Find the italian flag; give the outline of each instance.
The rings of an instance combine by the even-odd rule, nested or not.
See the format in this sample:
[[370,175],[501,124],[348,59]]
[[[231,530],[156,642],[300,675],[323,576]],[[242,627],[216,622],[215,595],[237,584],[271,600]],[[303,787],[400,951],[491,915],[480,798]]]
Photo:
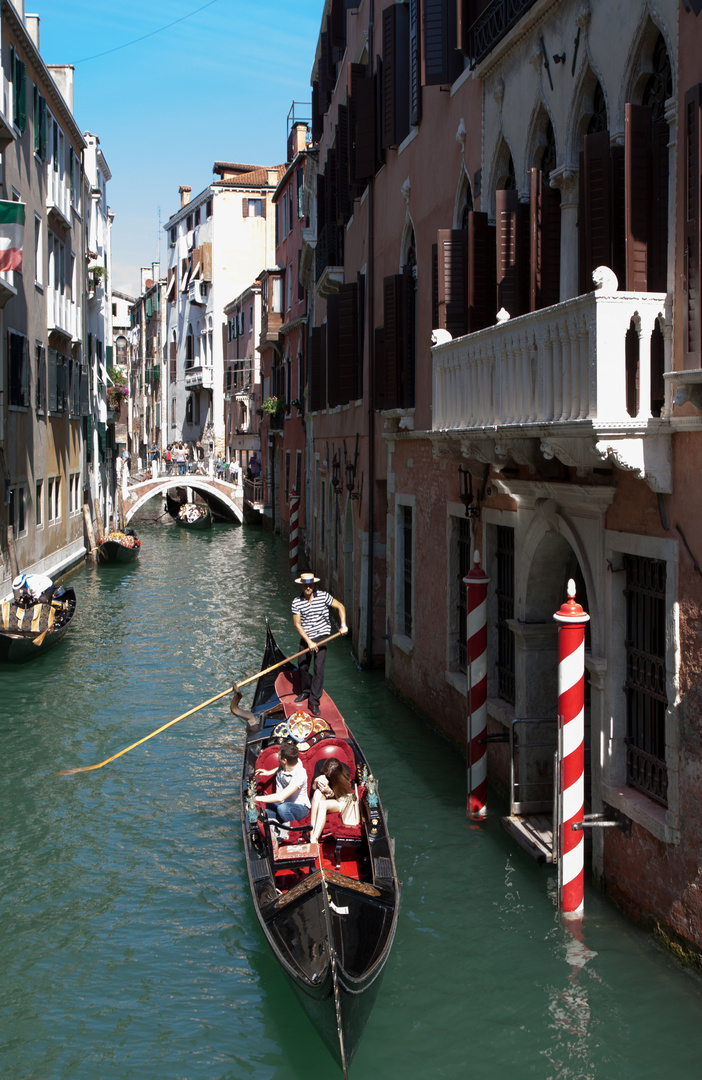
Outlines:
[[25,216],[25,204],[20,202],[0,200],[0,271],[22,270],[23,239]]

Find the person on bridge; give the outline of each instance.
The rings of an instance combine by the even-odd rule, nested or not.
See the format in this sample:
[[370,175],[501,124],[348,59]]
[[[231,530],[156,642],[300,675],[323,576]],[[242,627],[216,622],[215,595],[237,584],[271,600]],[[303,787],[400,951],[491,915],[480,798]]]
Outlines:
[[[291,609],[294,627],[300,635],[300,648],[308,647],[310,651],[301,657],[298,663],[300,675],[300,692],[295,701],[299,702],[308,698],[308,710],[315,718],[319,713],[321,696],[323,691],[324,674],[327,646],[319,643],[331,635],[329,608],[333,608],[338,611],[340,620],[340,633],[347,634],[345,606],[329,593],[315,588],[320,579],[310,572],[306,572],[294,581],[302,586],[302,593],[292,601]],[[314,669],[310,676],[312,654],[314,654]]]

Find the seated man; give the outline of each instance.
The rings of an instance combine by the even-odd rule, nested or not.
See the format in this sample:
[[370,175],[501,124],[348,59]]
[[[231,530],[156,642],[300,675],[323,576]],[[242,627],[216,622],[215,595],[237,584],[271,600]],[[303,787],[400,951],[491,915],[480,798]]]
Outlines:
[[271,804],[271,809],[266,812],[272,822],[284,823],[300,820],[306,817],[310,810],[310,802],[307,792],[307,773],[299,757],[298,745],[289,738],[280,743],[278,767],[269,770],[257,769],[256,776],[263,779],[275,774],[275,791],[268,795],[257,795],[256,802],[263,804]]
[[46,574],[31,574],[21,573],[13,581],[12,586],[14,599],[18,606],[26,608],[38,603],[50,603],[55,590],[53,582]]

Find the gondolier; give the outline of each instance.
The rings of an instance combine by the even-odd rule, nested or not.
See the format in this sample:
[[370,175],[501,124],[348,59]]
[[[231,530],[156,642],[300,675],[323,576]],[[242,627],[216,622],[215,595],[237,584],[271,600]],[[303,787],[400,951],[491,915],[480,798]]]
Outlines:
[[28,607],[38,603],[50,603],[55,590],[55,586],[51,578],[44,574],[31,574],[21,573],[12,581],[12,587],[14,600],[19,606]]
[[[329,593],[315,587],[320,579],[311,572],[306,572],[294,581],[302,586],[302,593],[293,600],[291,607],[293,623],[300,636],[300,646],[311,649],[297,663],[300,674],[300,692],[296,700],[301,701],[308,697],[308,710],[314,716],[318,716],[323,688],[326,646],[318,644],[331,635],[330,607],[339,612],[341,634],[347,634],[345,606]],[[309,669],[314,655],[314,666],[312,676]]]

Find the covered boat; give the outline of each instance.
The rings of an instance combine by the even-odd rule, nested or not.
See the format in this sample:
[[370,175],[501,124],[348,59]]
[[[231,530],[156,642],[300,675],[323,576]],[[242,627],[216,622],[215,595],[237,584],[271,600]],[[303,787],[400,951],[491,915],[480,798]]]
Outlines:
[[106,535],[98,545],[98,556],[101,561],[111,563],[126,563],[135,561],[138,557],[141,546],[141,542],[133,528],[122,531],[115,530]]
[[58,643],[66,635],[76,610],[76,594],[73,588],[57,590],[50,603],[37,603],[25,608],[17,604],[14,599],[5,599],[0,606],[2,625],[0,629],[0,662],[22,663],[33,659]]
[[[299,692],[298,671],[284,658],[268,626],[263,669],[279,664],[278,670],[263,674],[258,680],[251,713],[236,708],[236,698],[231,709],[248,720],[243,764],[241,798],[244,847],[254,907],[265,937],[309,1016],[346,1076],[375,1000],[396,930],[400,896],[393,849],[375,779],[359,746],[327,692],[322,695],[318,719],[304,713],[294,699]],[[333,757],[347,765],[359,799],[361,824],[345,826],[338,815],[329,813],[319,846],[309,844],[309,817],[288,830],[272,828],[256,795],[272,789],[275,777],[257,782],[256,769],[272,769],[277,764],[279,742],[288,736],[296,739],[310,788],[323,760]]]
[[195,503],[183,503],[175,520],[176,525],[183,528],[194,530],[202,530],[212,528],[212,516],[208,506]]

